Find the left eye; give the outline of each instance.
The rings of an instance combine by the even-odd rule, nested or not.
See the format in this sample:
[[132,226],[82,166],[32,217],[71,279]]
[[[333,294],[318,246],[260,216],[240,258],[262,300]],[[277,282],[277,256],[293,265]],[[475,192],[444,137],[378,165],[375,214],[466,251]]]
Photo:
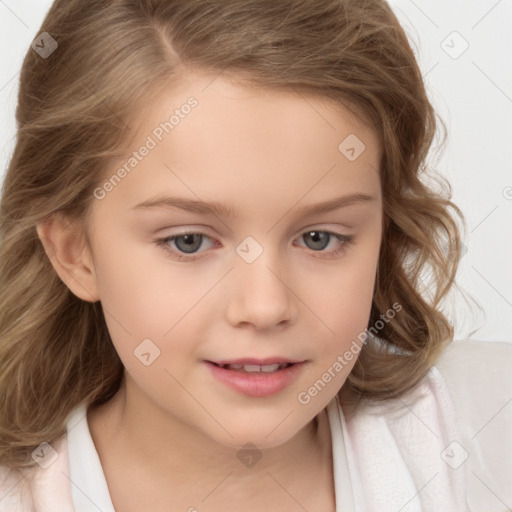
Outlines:
[[322,250],[326,248],[333,237],[338,237],[339,240],[341,236],[327,231],[318,231],[309,231],[303,234],[302,237],[304,240],[308,240],[312,242],[313,247],[309,247],[315,250]]
[[[306,243],[313,252],[325,252],[331,254],[337,254],[342,252],[348,248],[352,242],[354,236],[350,235],[345,235],[323,230],[311,230],[302,234],[300,238],[306,241]],[[189,255],[195,254],[202,245],[204,239],[212,239],[204,233],[195,233],[191,232],[174,235],[165,238],[156,240],[156,244],[161,247],[173,256],[177,256],[179,260],[188,260],[195,259]],[[337,242],[338,247],[331,251],[323,251],[333,239]],[[178,252],[170,246],[174,243]]]
[[196,252],[202,244],[203,238],[207,236],[205,235],[197,233],[193,234],[183,234],[185,235],[172,236],[166,239],[168,241],[175,241],[176,247],[187,254]]

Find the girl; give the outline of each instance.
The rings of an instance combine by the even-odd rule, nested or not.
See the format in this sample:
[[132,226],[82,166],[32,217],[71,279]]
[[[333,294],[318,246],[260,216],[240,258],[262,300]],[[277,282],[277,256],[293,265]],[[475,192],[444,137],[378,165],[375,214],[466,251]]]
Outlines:
[[452,343],[453,327],[440,308],[454,281],[462,245],[454,214],[463,215],[447,194],[424,185],[425,161],[436,130],[436,118],[407,38],[387,3],[381,0],[277,1],[155,0],[55,0],[26,58],[21,73],[16,147],[4,182],[1,207],[0,307],[0,511],[262,511],[421,511],[504,510],[511,504],[511,461],[499,457],[512,447],[508,370],[512,357],[507,344]]

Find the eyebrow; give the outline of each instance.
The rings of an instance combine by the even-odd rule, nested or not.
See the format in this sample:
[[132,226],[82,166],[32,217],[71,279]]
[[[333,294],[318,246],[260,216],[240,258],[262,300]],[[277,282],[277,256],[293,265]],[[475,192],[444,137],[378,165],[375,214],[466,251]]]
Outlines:
[[[215,201],[207,202],[192,200],[184,198],[168,196],[157,196],[148,199],[132,207],[131,210],[142,211],[146,211],[156,209],[166,209],[177,208],[188,212],[225,217],[233,218],[237,216],[237,211],[231,207]],[[360,203],[364,203],[374,201],[376,197],[361,193],[354,193],[345,196],[334,198],[325,202],[312,205],[308,205],[296,210],[295,214],[304,216],[328,212],[337,209]]]

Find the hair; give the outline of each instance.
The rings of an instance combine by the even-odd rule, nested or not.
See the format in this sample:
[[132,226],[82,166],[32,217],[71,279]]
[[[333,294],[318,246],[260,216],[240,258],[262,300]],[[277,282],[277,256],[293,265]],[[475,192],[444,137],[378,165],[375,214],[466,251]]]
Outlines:
[[[369,322],[379,336],[369,336],[344,386],[361,400],[384,400],[401,396],[424,377],[455,333],[452,325],[439,307],[453,284],[461,253],[460,235],[454,212],[465,222],[461,211],[451,201],[451,186],[439,176],[440,191],[428,185],[427,158],[439,120],[427,96],[419,67],[404,30],[385,0],[229,0],[55,0],[41,27],[58,42],[58,48],[45,59],[29,48],[23,63],[16,116],[18,137],[3,184],[0,215],[0,463],[16,468],[35,465],[30,453],[41,443],[53,441],[65,433],[68,415],[81,401],[93,406],[107,402],[120,388],[125,370],[111,340],[99,301],[87,302],[74,295],[58,276],[37,233],[36,224],[59,213],[77,225],[86,236],[94,189],[101,184],[110,163],[132,135],[128,120],[165,86],[178,82],[185,73],[196,70],[216,76],[222,73],[241,85],[309,94],[347,107],[376,132],[382,147],[379,171],[383,198],[383,232]],[[401,307],[392,321],[381,321],[393,303]],[[433,281],[426,287],[426,271]]]

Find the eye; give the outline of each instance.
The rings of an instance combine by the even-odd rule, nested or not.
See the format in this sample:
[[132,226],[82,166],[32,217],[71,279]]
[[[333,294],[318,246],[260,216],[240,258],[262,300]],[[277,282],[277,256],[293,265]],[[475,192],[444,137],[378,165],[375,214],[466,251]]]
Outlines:
[[[201,246],[204,238],[211,239],[205,233],[189,232],[170,236],[163,239],[156,240],[157,245],[161,247],[173,256],[178,256],[179,260],[189,261],[196,258],[187,255],[195,254]],[[174,242],[178,250],[184,252],[176,254],[170,245],[173,241]]]
[[[323,230],[310,230],[301,235],[301,239],[305,240],[307,246],[316,252],[324,253],[328,255],[337,255],[347,250],[353,241],[353,235],[345,235]],[[335,244],[333,251],[323,251],[329,245],[332,240]]]
[[[187,232],[170,236],[155,240],[156,245],[162,248],[174,258],[178,258],[181,261],[191,261],[198,258],[195,255],[201,247],[205,239],[212,240],[209,236],[204,233],[198,232]],[[308,247],[315,253],[330,256],[334,256],[346,251],[353,242],[354,235],[345,235],[323,230],[311,230],[302,234],[299,239],[304,239]],[[323,250],[333,241],[334,243],[334,249],[330,251]],[[172,248],[173,243],[176,248]]]
[[196,252],[202,244],[203,239],[203,235],[199,234],[186,234],[170,238],[171,242],[173,239],[176,243],[176,245],[180,251],[183,251],[188,254]]

